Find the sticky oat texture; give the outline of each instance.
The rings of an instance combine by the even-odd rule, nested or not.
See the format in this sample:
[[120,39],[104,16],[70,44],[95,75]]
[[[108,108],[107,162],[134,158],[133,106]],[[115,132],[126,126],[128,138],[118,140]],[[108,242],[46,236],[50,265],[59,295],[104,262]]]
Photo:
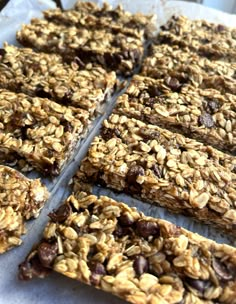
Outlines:
[[181,47],[177,45],[159,44],[161,45],[152,45],[150,48],[149,53],[142,65],[141,75],[147,76],[158,79],[164,78],[168,75],[177,78],[182,84],[189,83],[196,87],[207,88],[213,88],[222,92],[223,93],[229,93],[236,94],[236,84],[235,77],[236,63],[230,63],[219,60],[210,60],[204,56],[200,56],[196,53],[191,51],[188,47]]
[[165,43],[173,45],[179,45],[182,47],[188,47],[195,52],[203,56],[213,60],[218,59],[223,60],[227,62],[234,62],[235,64],[236,58],[236,32],[235,28],[230,28],[220,24],[214,24],[209,22],[205,20],[195,20],[193,21],[183,16],[173,16],[167,23],[167,24],[160,28],[163,30],[157,35],[157,43]]
[[32,218],[36,218],[48,197],[48,192],[45,186],[41,184],[40,179],[32,180],[27,178],[19,172],[9,167],[0,165],[0,170],[0,253],[3,253],[15,246],[20,245],[22,241],[19,237],[26,232],[24,221]]
[[155,79],[143,76],[135,75],[125,93],[118,98],[117,104],[115,112],[139,119],[174,131],[183,133],[187,136],[192,137],[207,144],[234,154],[236,153],[236,96],[231,94],[221,94],[218,90],[212,89],[203,89],[188,85],[183,85],[177,78],[169,76],[163,79]]
[[44,231],[43,239],[20,266],[19,279],[27,280],[36,277],[44,277],[52,270],[95,287],[111,293],[131,303],[160,303],[167,304],[184,303],[188,304],[197,303],[235,303],[236,271],[236,249],[223,244],[218,244],[166,221],[146,216],[123,203],[115,201],[105,196],[98,197],[80,193],[74,196],[70,196],[58,210],[50,214],[51,220],[47,225]]
[[119,191],[128,193],[143,200],[163,206],[173,211],[192,216],[198,220],[207,223],[211,223],[231,232],[235,232],[236,216],[236,211],[234,203],[236,196],[236,190],[235,158],[194,140],[158,127],[146,124],[138,120],[112,114],[109,119],[104,121],[104,125],[101,131],[101,135],[95,138],[74,179],[74,190],[78,191],[83,183],[93,182],[102,184]]
[[55,54],[37,53],[29,48],[19,48],[11,45],[5,44],[4,49],[1,50],[0,65],[0,87],[17,92],[22,92],[28,95],[51,99],[61,104],[68,106],[68,105],[85,109],[90,112],[90,116],[94,116],[100,105],[105,102],[107,98],[111,95],[114,90],[116,82],[116,76],[115,72],[107,72],[101,67],[93,67],[91,64],[86,66],[80,67],[80,62],[75,61],[70,64],[63,63],[61,56]]
[[93,63],[101,65],[106,68],[117,72],[124,75],[129,75],[133,73],[135,68],[140,64],[143,53],[143,43],[142,39],[124,35],[125,34],[119,33],[114,35],[110,31],[104,30],[89,30],[84,28],[80,29],[73,26],[67,27],[63,25],[59,25],[42,19],[32,19],[30,24],[22,26],[22,29],[17,32],[17,40],[23,45],[27,47],[31,47],[39,51],[50,53],[58,53],[68,62],[74,61],[76,57],[82,64]]
[[55,175],[59,174],[72,153],[74,148],[86,129],[89,121],[89,113],[85,110],[77,108],[63,106],[46,98],[31,97],[21,93],[17,94],[6,90],[0,90],[0,126],[1,130],[0,137],[0,141],[1,163],[7,163],[16,164],[24,171],[32,170],[32,167],[40,171],[46,175]]
[[105,29],[115,34],[120,33],[130,36],[136,37],[144,41],[150,37],[154,36],[155,27],[153,21],[153,16],[148,16],[141,14],[132,14],[123,10],[121,6],[116,7],[118,8],[112,9],[109,5],[105,4],[102,8],[97,8],[94,12],[93,10],[85,11],[81,8],[74,9],[63,11],[59,9],[53,9],[44,11],[44,17],[49,21],[58,24],[63,24],[67,26],[75,26],[78,28],[86,28],[91,30],[98,29]]

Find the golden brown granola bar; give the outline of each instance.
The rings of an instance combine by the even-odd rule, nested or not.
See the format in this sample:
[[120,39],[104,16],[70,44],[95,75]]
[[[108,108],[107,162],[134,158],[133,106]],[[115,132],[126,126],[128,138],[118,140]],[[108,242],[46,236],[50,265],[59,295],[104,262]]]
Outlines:
[[129,36],[132,36],[143,39],[144,42],[146,38],[150,38],[154,35],[155,27],[153,21],[153,16],[149,16],[141,14],[132,14],[125,11],[121,6],[117,6],[114,10],[112,7],[105,3],[102,8],[97,7],[97,10],[84,10],[84,6],[80,9],[78,4],[75,9],[63,11],[59,9],[53,9],[44,11],[44,17],[49,21],[58,24],[63,24],[69,26],[75,26],[78,28],[86,28],[91,30],[98,29],[105,29],[115,34],[122,33]]
[[24,222],[32,217],[36,218],[48,197],[48,192],[45,186],[42,185],[39,179],[33,180],[27,178],[19,172],[9,167],[0,165],[0,253],[3,253],[15,246],[21,245],[22,241],[20,238],[26,231]]
[[187,46],[192,50],[198,53],[202,56],[204,56],[210,59],[218,59],[231,62],[236,62],[236,29],[227,27],[220,24],[214,24],[204,20],[195,20],[193,21],[183,16],[175,17],[174,15],[167,24],[162,27],[162,31],[158,34],[157,39],[158,42],[165,43],[173,45],[177,44],[183,47]]
[[99,137],[95,137],[87,154],[74,178],[74,191],[80,189],[83,184],[93,182],[102,184],[119,191],[127,193],[152,203],[160,205],[176,212],[192,216],[202,222],[215,224],[224,229],[233,232],[236,226],[236,209],[234,203],[236,196],[236,158],[225,154],[215,149],[210,148],[194,140],[153,125],[148,125],[141,121],[112,113],[109,119],[104,121],[104,126]]
[[177,79],[173,77],[168,77],[157,80],[150,78],[137,75],[133,78],[128,88],[124,94],[118,98],[117,106],[115,110],[117,113],[124,114],[130,117],[134,117],[153,124],[182,133],[189,137],[192,137],[207,144],[234,154],[236,151],[236,96],[229,94],[222,94],[218,91],[213,89],[201,89],[193,87],[189,85],[184,85]]
[[63,167],[70,157],[73,150],[87,128],[89,121],[89,114],[86,110],[70,107],[66,107],[45,98],[31,97],[22,93],[19,94],[2,89],[0,92],[0,126],[1,130],[0,135],[0,142],[1,162],[8,161],[12,161],[18,164],[25,171],[33,167],[45,174],[54,175],[59,174]]
[[90,112],[90,116],[93,116],[101,104],[105,102],[107,98],[111,95],[115,87],[116,81],[116,76],[114,72],[106,72],[102,67],[93,67],[88,65],[81,71],[76,61],[68,65],[62,62],[62,58],[58,55],[54,54],[38,53],[28,48],[20,48],[5,44],[4,49],[1,49],[0,66],[0,87],[18,92],[22,92],[26,94],[50,99],[65,105],[71,105],[85,109]]
[[235,303],[236,271],[236,249],[227,245],[217,243],[166,221],[149,217],[121,202],[117,202],[105,196],[98,197],[84,193],[80,193],[76,195],[71,195],[59,209],[50,214],[51,220],[46,226],[42,240],[32,251],[20,266],[19,279],[28,280],[34,277],[44,277],[52,270],[115,295],[131,303],[139,304],[196,303],[221,303],[230,304]]
[[183,83],[190,83],[197,87],[206,88],[214,88],[222,92],[226,92],[236,94],[236,81],[234,78],[236,74],[236,63],[229,63],[218,60],[210,60],[191,51],[187,47],[183,48],[177,45],[159,44],[161,45],[152,45],[149,52],[149,56],[144,61],[142,65],[142,75],[158,79],[160,79],[169,75],[176,78]]
[[132,74],[134,70],[140,63],[143,53],[143,43],[142,39],[123,35],[121,32],[115,35],[108,31],[104,30],[95,30],[79,29],[73,26],[69,27],[59,25],[40,19],[32,19],[31,24],[23,25],[21,30],[17,32],[17,39],[23,46],[35,48],[34,49],[48,53],[58,53],[68,62],[74,61],[76,57],[81,64],[93,63],[101,65],[109,70],[113,70],[124,75],[128,75]]

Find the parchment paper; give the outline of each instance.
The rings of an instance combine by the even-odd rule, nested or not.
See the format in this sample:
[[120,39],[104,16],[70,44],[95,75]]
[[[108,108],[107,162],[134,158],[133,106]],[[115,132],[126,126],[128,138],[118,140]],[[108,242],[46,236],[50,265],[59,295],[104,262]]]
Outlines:
[[[28,234],[23,238],[24,244],[0,256],[0,304],[32,304],[43,303],[47,304],[98,303],[107,303],[114,304],[123,303],[125,302],[113,296],[57,274],[53,274],[44,280],[39,279],[28,282],[20,282],[17,278],[18,263],[22,262],[34,243],[40,238],[43,228],[48,220],[47,215],[51,210],[59,205],[62,199],[66,197],[70,191],[68,184],[71,178],[74,174],[81,160],[85,155],[88,148],[93,138],[99,131],[99,127],[104,119],[108,116],[114,105],[115,99],[110,100],[105,112],[100,115],[93,124],[88,136],[82,141],[77,149],[73,159],[69,163],[67,167],[58,178],[52,180],[45,178],[43,180],[51,191],[51,197],[42,211],[38,219],[32,221],[27,224]],[[211,21],[231,26],[236,26],[236,20],[235,15],[231,15],[198,5],[181,1],[147,0],[140,0],[132,1],[124,0],[120,1],[112,0],[110,2],[114,6],[122,2],[125,8],[133,12],[156,13],[158,24],[164,23],[173,14],[183,14],[193,19],[204,18]],[[0,14],[0,28],[1,30],[0,41],[1,46],[5,40],[16,45],[15,33],[20,27],[21,23],[28,23],[31,18],[41,16],[41,10],[55,7],[55,4],[50,0],[11,0]],[[94,187],[94,193],[98,194],[109,195],[115,199],[123,201],[132,206],[135,206],[146,214],[151,216],[164,218],[193,231],[206,236],[219,242],[225,242],[230,244],[234,244],[234,240],[230,239],[225,235],[221,235],[218,231],[211,227],[197,223],[181,215],[175,215],[161,208],[156,207],[131,198],[126,195],[118,195],[109,190],[103,189],[98,187]],[[65,8],[69,8],[74,4],[75,0],[61,0]],[[38,177],[38,173],[32,172],[29,176]]]

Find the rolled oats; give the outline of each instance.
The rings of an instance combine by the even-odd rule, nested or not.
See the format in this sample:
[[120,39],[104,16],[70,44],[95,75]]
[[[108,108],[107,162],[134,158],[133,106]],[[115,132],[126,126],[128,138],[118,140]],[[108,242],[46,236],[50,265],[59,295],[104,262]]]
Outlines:
[[86,28],[91,30],[98,29],[105,29],[115,34],[120,33],[130,36],[133,36],[145,40],[146,37],[151,38],[154,34],[155,27],[153,21],[152,23],[153,16],[147,16],[140,13],[138,14],[132,14],[126,11],[120,6],[118,6],[114,9],[106,3],[104,3],[102,8],[97,7],[93,9],[85,10],[83,4],[78,3],[74,9],[63,11],[59,9],[48,10],[44,12],[44,17],[51,22],[58,24],[63,24],[67,26],[75,26],[78,28]]
[[0,149],[2,162],[15,163],[25,171],[32,169],[32,167],[46,174],[55,175],[59,174],[61,170],[70,157],[72,152],[78,141],[86,130],[89,122],[89,114],[86,110],[70,107],[66,107],[45,98],[31,97],[22,93],[19,94],[2,89],[0,92],[0,121],[2,126],[0,134]]
[[93,116],[96,110],[113,92],[116,82],[116,77],[115,72],[106,72],[103,68],[90,65],[81,70],[75,61],[69,65],[62,62],[62,58],[58,55],[54,54],[37,53],[28,48],[18,48],[14,46],[5,44],[0,61],[0,87],[18,92],[22,92],[32,96],[36,96],[44,98],[48,98],[62,104],[78,107],[85,109]]
[[48,197],[48,192],[45,186],[41,184],[40,179],[32,180],[27,178],[17,171],[9,167],[0,165],[0,253],[3,253],[15,246],[21,245],[22,241],[20,237],[26,232],[24,221],[32,218],[36,218]]
[[213,88],[222,92],[223,93],[227,92],[229,93],[236,94],[236,83],[234,78],[236,70],[236,63],[230,63],[218,60],[210,60],[191,51],[190,51],[188,47],[182,48],[176,45],[159,44],[161,45],[152,45],[149,56],[144,61],[142,65],[142,75],[158,79],[164,78],[168,75],[178,79],[182,83],[190,83],[196,87],[205,88]]
[[17,32],[17,38],[20,43],[27,47],[31,47],[39,51],[50,53],[58,53],[68,62],[76,61],[83,66],[89,63],[93,63],[98,64],[110,70],[113,70],[124,75],[129,75],[133,73],[135,68],[140,65],[143,53],[143,43],[142,39],[130,36],[127,36],[121,33],[115,35],[106,30],[89,30],[84,28],[80,29],[74,26],[68,27],[49,22],[47,20],[39,19],[32,19],[31,24],[23,25],[21,30]]
[[221,149],[227,152],[236,153],[236,96],[231,94],[222,94],[218,91],[213,89],[204,89],[196,88],[190,85],[182,85],[176,78],[168,77],[165,79],[155,79],[147,77],[135,75],[125,93],[118,98],[117,105],[114,112],[139,119],[174,131],[179,132],[213,146],[218,149]]
[[[187,137],[153,125],[144,124],[135,119],[124,119],[116,114],[112,114],[109,119],[104,122],[103,131],[107,128],[106,134],[113,134],[111,138],[101,136],[95,137],[87,154],[74,178],[74,191],[80,189],[84,184],[93,182],[102,184],[119,191],[125,192],[149,202],[158,204],[173,211],[192,216],[201,221],[214,224],[230,232],[234,232],[236,221],[236,213],[234,201],[235,196],[236,178],[235,170],[236,158]],[[144,151],[142,147],[143,143],[151,148]],[[117,143],[110,149],[111,140]]]
[[[28,256],[24,262],[20,265],[19,278],[23,280],[28,280],[34,277],[44,277],[52,270],[113,294],[131,303],[214,303],[218,302],[228,304],[235,303],[236,265],[236,249],[224,244],[218,244],[197,234],[193,233],[164,220],[148,217],[134,208],[129,207],[123,203],[115,201],[105,196],[98,197],[84,193],[78,193],[69,197],[64,203],[70,211],[65,219],[59,222],[54,219],[47,224],[42,241]],[[76,239],[64,236],[65,229],[74,229],[73,219],[75,215],[82,215],[85,211],[88,215],[88,219],[76,232]],[[103,240],[98,243],[86,243],[82,242],[88,235],[98,239],[104,234]],[[91,229],[90,223],[95,217],[100,225],[98,229]],[[103,224],[109,220],[111,228],[108,232]],[[127,255],[127,249],[132,246],[138,249]],[[58,238],[62,243],[63,252],[58,251]],[[124,222],[124,218],[132,218],[135,220],[128,222]],[[114,210],[111,214],[103,211],[107,209]],[[55,231],[53,235],[47,232],[51,230]],[[56,230],[49,228],[56,225]],[[99,254],[104,256],[102,262]],[[159,241],[162,247],[156,246]],[[148,248],[147,253],[142,248]],[[46,254],[48,259],[43,259]],[[102,248],[108,248],[105,252]]]
[[177,17],[173,16],[167,23],[167,24],[162,27],[162,31],[158,34],[157,39],[158,42],[171,44],[172,45],[179,45],[182,47],[188,47],[192,50],[196,52],[200,55],[208,58],[213,60],[218,59],[228,62],[236,62],[236,29],[224,26],[220,24],[214,24],[209,22],[205,20],[196,20],[192,21],[186,17],[182,16]]

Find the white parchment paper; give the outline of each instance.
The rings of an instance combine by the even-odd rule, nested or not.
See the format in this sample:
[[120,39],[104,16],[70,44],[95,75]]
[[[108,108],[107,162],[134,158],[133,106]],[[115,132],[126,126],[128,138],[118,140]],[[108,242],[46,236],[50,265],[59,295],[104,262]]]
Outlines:
[[[66,197],[70,191],[67,185],[79,165],[95,135],[99,133],[99,127],[104,119],[108,116],[114,105],[115,99],[109,101],[109,103],[106,109],[106,113],[102,113],[93,124],[93,127],[86,139],[82,141],[73,158],[69,163],[67,167],[57,179],[51,180],[44,178],[43,180],[51,191],[51,197],[42,211],[38,219],[29,222],[27,226],[28,232],[24,238],[24,244],[0,256],[0,304],[36,304],[40,303],[51,304],[95,303],[100,304],[105,303],[116,304],[125,302],[117,298],[98,290],[57,274],[53,274],[44,280],[39,279],[28,282],[20,282],[17,278],[18,263],[22,262],[34,243],[38,241],[41,235],[43,228],[48,220],[47,215],[51,210],[59,205],[62,199]],[[236,20],[235,15],[231,15],[198,5],[181,1],[149,0],[137,0],[133,1],[123,0],[112,0],[108,1],[115,7],[119,2],[123,4],[125,8],[133,12],[140,12],[157,14],[157,23],[161,24],[174,14],[178,15],[182,14],[194,19],[203,18],[213,22],[220,23],[231,26],[236,26]],[[22,23],[28,23],[32,17],[38,17],[42,15],[41,11],[45,9],[55,7],[55,4],[50,0],[11,0],[0,14],[0,28],[1,30],[0,41],[1,46],[5,40],[6,42],[16,44],[15,33],[20,27]],[[156,217],[164,218],[193,231],[206,236],[219,242],[225,242],[233,245],[234,241],[213,228],[208,226],[197,223],[190,219],[180,215],[175,215],[161,208],[133,199],[126,195],[118,195],[109,190],[103,189],[98,187],[94,187],[94,193],[99,194],[108,195],[117,200],[123,201],[132,206],[135,206],[146,214]],[[62,0],[64,8],[70,8],[74,4],[75,0]],[[30,176],[39,176],[35,173],[31,173]],[[97,2],[101,3],[103,1],[99,0]]]

